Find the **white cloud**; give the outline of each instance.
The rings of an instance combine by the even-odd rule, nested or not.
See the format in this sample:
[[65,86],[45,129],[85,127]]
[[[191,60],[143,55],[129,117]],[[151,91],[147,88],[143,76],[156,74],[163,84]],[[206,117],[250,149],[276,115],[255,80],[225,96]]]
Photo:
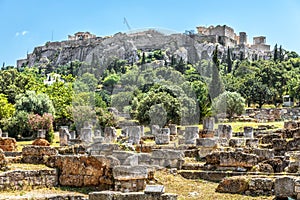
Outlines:
[[16,32],[15,36],[17,37],[21,35],[24,36],[29,33],[29,32],[25,30],[21,32]]
[[27,34],[29,32],[27,31],[22,31],[22,34],[23,36]]

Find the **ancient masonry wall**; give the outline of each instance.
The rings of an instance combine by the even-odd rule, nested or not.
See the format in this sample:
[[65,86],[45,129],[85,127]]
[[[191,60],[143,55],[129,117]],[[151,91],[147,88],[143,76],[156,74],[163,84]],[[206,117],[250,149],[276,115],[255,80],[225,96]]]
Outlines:
[[57,170],[55,169],[52,169],[48,170],[18,170],[1,173],[0,174],[0,191],[17,190],[33,189],[57,186],[58,182],[57,177]]

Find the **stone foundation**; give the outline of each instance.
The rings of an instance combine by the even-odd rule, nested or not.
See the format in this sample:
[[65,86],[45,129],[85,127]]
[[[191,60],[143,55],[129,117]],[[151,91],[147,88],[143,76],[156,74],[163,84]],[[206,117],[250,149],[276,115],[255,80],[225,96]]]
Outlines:
[[0,191],[22,190],[34,189],[41,188],[49,187],[53,187],[57,186],[58,182],[57,177],[57,170],[53,169],[49,170],[18,170],[1,173],[0,174]]
[[146,194],[143,192],[135,192],[125,193],[109,191],[103,191],[101,192],[95,192],[89,193],[89,200],[177,200],[177,195],[175,194],[166,194],[168,193],[162,194]]

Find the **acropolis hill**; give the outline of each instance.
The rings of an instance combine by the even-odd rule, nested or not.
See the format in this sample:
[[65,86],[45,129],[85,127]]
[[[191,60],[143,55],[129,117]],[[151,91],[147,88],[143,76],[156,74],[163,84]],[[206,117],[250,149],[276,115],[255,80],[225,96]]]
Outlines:
[[270,46],[266,44],[266,36],[253,37],[253,44],[249,44],[246,32],[235,33],[234,29],[226,25],[219,25],[206,27],[202,26],[197,26],[197,33],[189,32],[182,34],[178,33],[172,34],[164,34],[157,30],[150,29],[145,31],[126,33],[118,33],[112,36],[99,37],[88,32],[77,32],[72,36],[68,35],[68,40],[59,42],[48,42],[43,46],[35,47],[33,52],[27,55],[27,59],[17,60],[17,68],[26,65],[31,66],[46,63],[56,66],[63,65],[75,60],[89,62],[93,58],[97,57],[99,64],[105,64],[113,58],[117,58],[127,60],[133,62],[137,57],[136,50],[149,51],[159,49],[165,50],[168,55],[174,55],[177,57],[182,58],[186,61],[192,63],[202,59],[210,58],[216,45],[218,45],[220,59],[227,52],[227,48],[230,48],[233,60],[238,59],[247,59],[252,60],[265,59],[269,59],[271,55]]

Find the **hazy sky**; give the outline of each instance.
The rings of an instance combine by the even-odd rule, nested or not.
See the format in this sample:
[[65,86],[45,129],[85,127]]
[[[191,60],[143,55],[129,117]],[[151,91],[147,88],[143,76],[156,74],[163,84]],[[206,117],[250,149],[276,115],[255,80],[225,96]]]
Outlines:
[[123,22],[125,16],[132,29],[149,28],[147,27],[169,29],[178,32],[183,32],[186,30],[191,30],[200,25],[228,25],[235,29],[236,33],[243,31],[247,32],[248,36],[248,42],[252,44],[252,37],[262,35],[267,37],[267,43],[271,45],[271,49],[277,43],[287,50],[293,50],[300,53],[300,1],[294,0],[249,0],[245,1],[237,0],[185,0],[185,1],[173,0],[82,0],[0,0],[0,25],[1,29],[0,46],[0,66],[4,61],[6,65],[16,65],[16,59],[25,58],[27,52],[31,53],[34,47],[43,45],[48,41],[57,41],[66,40],[67,36],[79,31],[89,31],[99,36],[111,35],[120,32],[125,32],[129,30]]

